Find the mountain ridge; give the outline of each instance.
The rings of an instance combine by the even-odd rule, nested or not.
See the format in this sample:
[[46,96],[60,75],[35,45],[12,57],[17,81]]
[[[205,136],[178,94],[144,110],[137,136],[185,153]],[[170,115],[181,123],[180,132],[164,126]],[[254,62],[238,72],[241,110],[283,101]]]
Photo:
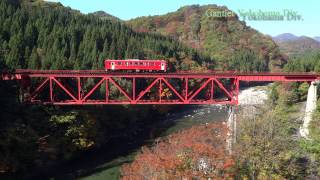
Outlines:
[[[245,21],[240,21],[237,15],[226,7],[224,6],[210,5],[198,6],[200,5],[183,6],[176,11],[161,15],[140,17],[126,21],[127,24],[137,32],[143,32],[156,33],[171,37],[193,48],[198,49],[213,58],[218,60],[221,68],[231,68],[236,65],[231,62],[240,54],[246,53],[255,55],[255,59],[254,64],[257,61],[264,66],[268,66],[271,70],[274,68],[281,68],[286,62],[285,56],[283,56],[275,43],[270,36],[265,35],[246,25]],[[227,17],[217,17],[221,14]],[[227,16],[229,12],[233,16]]]
[[281,51],[289,56],[292,56],[302,54],[308,51],[319,50],[320,50],[320,42],[313,38],[306,36],[296,36],[292,34],[288,33],[284,33],[274,37],[273,38],[275,41],[279,46]]
[[317,36],[312,38],[314,39],[319,42],[320,42],[320,36]]
[[278,35],[273,37],[273,39],[276,43],[277,42],[289,41],[298,39],[299,37],[293,34],[289,33],[282,33],[284,34],[280,34]]
[[89,13],[89,15],[93,15],[98,17],[102,19],[105,19],[118,21],[122,21],[121,19],[108,13],[104,11],[100,10],[101,11],[96,11],[92,13]]

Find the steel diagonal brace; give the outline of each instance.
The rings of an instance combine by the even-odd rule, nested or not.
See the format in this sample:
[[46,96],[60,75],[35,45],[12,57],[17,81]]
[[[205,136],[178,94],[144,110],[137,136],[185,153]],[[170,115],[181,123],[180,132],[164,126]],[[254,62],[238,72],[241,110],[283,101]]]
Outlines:
[[59,81],[54,78],[56,77],[52,77],[53,82],[54,81],[67,93],[73,100],[78,101],[78,99],[71,94],[70,91],[67,90]]
[[86,96],[82,99],[81,100],[81,101],[85,101],[90,95],[92,95],[93,92],[106,80],[106,78],[102,78],[91,90],[86,94],[88,95],[84,95]]
[[117,89],[121,92],[127,97],[129,101],[132,101],[132,99],[124,89],[123,91],[123,88],[116,82],[111,78],[108,78],[111,83],[115,85]]
[[[192,95],[193,97],[193,95],[196,91],[198,87],[194,87],[188,94],[188,97],[186,98],[190,98]],[[207,81],[205,80],[207,79],[203,79],[198,83],[200,84],[199,88],[201,87],[201,83],[202,84]],[[188,86],[187,85],[187,87],[188,87]]]
[[205,82],[205,83],[200,86],[199,89],[198,88],[194,94],[193,92],[193,94],[188,100],[189,103],[195,96],[199,94],[201,90],[205,88],[210,81],[212,81],[212,78],[210,78],[206,81]]
[[223,84],[218,81],[218,80],[214,78],[215,79],[213,79],[220,88],[222,90],[223,90],[226,95],[231,99],[233,99],[233,97],[224,86]]
[[150,92],[150,90],[160,79],[161,78],[156,78],[146,89],[142,91],[136,99],[136,102],[140,100],[149,90]]
[[[68,83],[63,83],[65,88],[72,94],[78,94],[78,92],[75,92],[73,88],[68,85]],[[71,77],[70,79],[72,79]],[[78,99],[78,98],[77,97],[77,99]]]
[[35,90],[30,96],[32,100],[36,97],[43,88],[47,82],[48,82],[50,78],[46,78]]
[[181,101],[184,101],[184,99],[176,90],[166,79],[162,78],[161,78],[166,85],[179,97]]

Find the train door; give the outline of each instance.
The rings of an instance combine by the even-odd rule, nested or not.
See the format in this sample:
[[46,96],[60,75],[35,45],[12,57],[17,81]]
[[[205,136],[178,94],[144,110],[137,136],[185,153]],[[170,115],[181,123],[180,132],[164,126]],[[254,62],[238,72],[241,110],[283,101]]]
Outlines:
[[114,70],[115,70],[115,62],[111,62],[111,69]]
[[161,70],[163,70],[164,72],[165,68],[165,63],[161,63]]

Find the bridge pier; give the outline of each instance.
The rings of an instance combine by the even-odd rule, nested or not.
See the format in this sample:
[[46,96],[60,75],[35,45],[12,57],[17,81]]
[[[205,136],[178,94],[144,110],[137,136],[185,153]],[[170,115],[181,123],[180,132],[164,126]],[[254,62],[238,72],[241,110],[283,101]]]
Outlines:
[[229,153],[230,155],[232,152],[232,147],[233,145],[236,141],[236,125],[237,127],[236,120],[236,111],[235,113],[236,107],[234,106],[229,106],[229,109],[227,123],[228,130],[226,144],[227,142],[227,150]]
[[319,84],[319,81],[312,81],[308,90],[307,100],[305,112],[303,119],[303,124],[300,128],[300,133],[301,137],[308,139],[309,139],[309,125],[312,119],[312,115],[316,108],[317,98],[317,84]]

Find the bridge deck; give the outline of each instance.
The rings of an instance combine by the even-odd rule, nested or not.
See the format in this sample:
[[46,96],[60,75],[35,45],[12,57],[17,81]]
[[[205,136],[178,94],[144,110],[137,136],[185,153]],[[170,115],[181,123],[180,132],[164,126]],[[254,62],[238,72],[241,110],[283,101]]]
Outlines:
[[312,81],[320,79],[320,74],[312,73],[297,73],[263,72],[242,73],[240,72],[215,72],[197,73],[193,72],[165,73],[156,73],[134,72],[129,73],[119,72],[107,72],[103,70],[27,70],[19,69],[12,73],[2,73],[2,79],[5,80],[21,79],[23,76],[32,77],[70,77],[68,78],[77,77],[110,77],[133,78],[133,77],[140,78],[146,77],[151,78],[155,78],[159,77],[168,78],[208,78],[212,77],[217,78],[237,78],[241,81],[304,81]]

